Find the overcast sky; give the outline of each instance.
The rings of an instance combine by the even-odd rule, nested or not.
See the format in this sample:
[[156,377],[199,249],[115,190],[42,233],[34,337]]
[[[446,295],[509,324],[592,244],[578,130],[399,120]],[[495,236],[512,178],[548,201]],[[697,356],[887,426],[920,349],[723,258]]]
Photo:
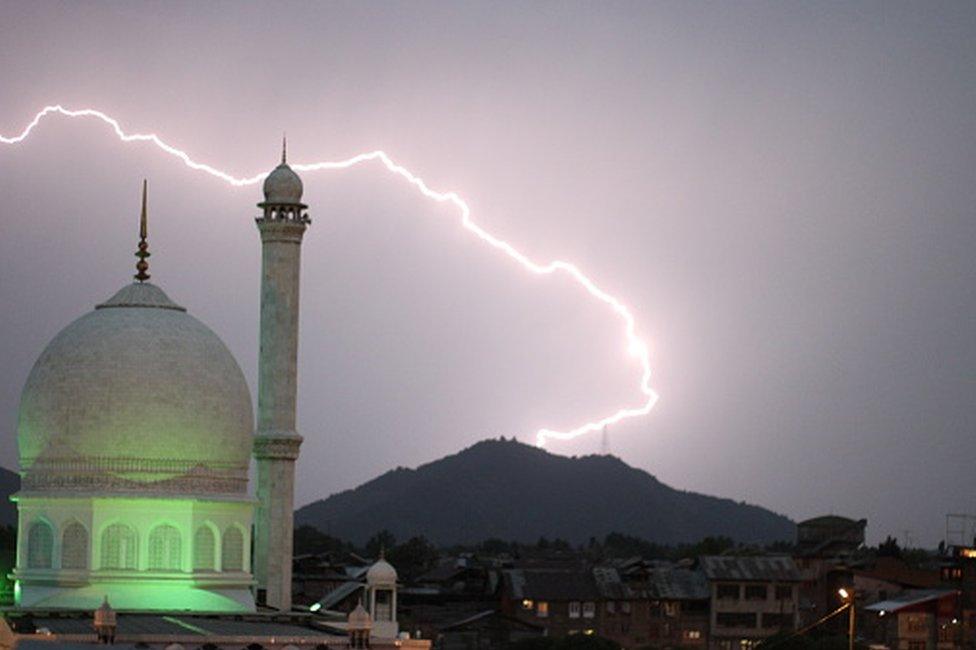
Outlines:
[[[640,334],[650,342],[658,405],[650,415],[610,429],[611,452],[674,486],[756,503],[798,519],[829,513],[868,518],[871,541],[890,534],[926,545],[943,538],[946,512],[976,513],[976,5],[969,3],[412,2],[394,3],[2,3],[0,7],[0,134],[13,135],[45,104],[99,108],[133,131],[153,131],[199,160],[243,176],[273,168],[284,130],[293,162],[330,161],[381,148],[439,189],[459,191],[480,224],[538,260],[569,259],[634,310]],[[640,401],[638,367],[627,357],[618,318],[566,279],[532,277],[460,228],[453,208],[432,203],[375,164],[349,170],[303,174],[313,223],[303,248],[299,429],[305,438],[296,487],[300,504],[354,486],[394,466],[416,466],[490,436],[515,435],[528,442],[538,427],[566,428]],[[0,146],[0,464],[16,467],[15,420],[20,391],[37,354],[60,329],[131,280],[141,178],[149,177],[152,279],[224,338],[256,388],[260,249],[254,221],[260,188],[235,188],[186,168],[151,145],[123,145],[100,122],[50,118],[21,146]],[[550,445],[555,453],[577,455],[600,451],[600,435]]]

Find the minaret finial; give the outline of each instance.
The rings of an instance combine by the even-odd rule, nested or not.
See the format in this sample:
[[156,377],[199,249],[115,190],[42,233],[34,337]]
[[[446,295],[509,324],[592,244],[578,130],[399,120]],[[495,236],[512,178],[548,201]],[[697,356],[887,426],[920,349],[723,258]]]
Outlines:
[[282,157],[281,164],[287,164],[287,148],[286,135],[287,134],[283,133],[282,146]]
[[138,245],[138,249],[135,255],[139,260],[136,265],[137,273],[134,277],[140,282],[148,280],[151,276],[147,273],[149,265],[146,260],[149,256],[147,238],[148,234],[147,223],[147,182],[144,178],[143,184],[141,216],[140,219],[140,240]]

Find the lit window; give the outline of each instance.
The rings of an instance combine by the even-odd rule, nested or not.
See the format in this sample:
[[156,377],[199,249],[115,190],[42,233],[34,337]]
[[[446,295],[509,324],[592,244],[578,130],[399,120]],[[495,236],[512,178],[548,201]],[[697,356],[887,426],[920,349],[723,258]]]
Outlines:
[[589,629],[584,629],[583,634],[588,636],[592,636],[596,632],[591,628],[587,628]]
[[534,605],[534,601],[530,599],[523,599],[521,604],[523,609],[532,609]]
[[215,564],[215,537],[210,527],[206,525],[202,525],[197,530],[194,536],[193,549],[193,568],[197,571],[214,571],[216,567]]
[[575,619],[580,618],[581,612],[581,603],[578,601],[571,601],[568,605],[568,614],[569,618]]
[[181,567],[181,537],[179,532],[174,526],[168,525],[156,526],[150,533],[149,540],[149,556],[148,569],[158,571],[179,571]]
[[243,535],[239,529],[235,526],[231,526],[225,532],[222,539],[221,556],[221,568],[223,572],[232,571],[244,571],[243,552],[244,544]]
[[591,601],[583,602],[582,609],[582,613],[584,618],[595,618],[595,603]]
[[976,548],[961,548],[960,551],[960,555],[965,558],[976,559]]
[[701,632],[698,630],[685,630],[683,635],[686,640],[697,640],[701,638]]
[[537,603],[536,612],[538,617],[548,617],[549,608],[548,607],[548,602],[544,601],[540,601]]
[[102,534],[101,543],[101,569],[117,569],[132,570],[136,569],[137,538],[134,529],[124,524],[116,523],[107,527]]
[[88,569],[88,536],[86,528],[76,521],[69,524],[64,530],[62,537],[62,557],[61,566],[65,569]]
[[32,568],[51,568],[53,555],[53,532],[50,525],[42,521],[38,521],[31,524],[28,530],[27,541],[27,567]]

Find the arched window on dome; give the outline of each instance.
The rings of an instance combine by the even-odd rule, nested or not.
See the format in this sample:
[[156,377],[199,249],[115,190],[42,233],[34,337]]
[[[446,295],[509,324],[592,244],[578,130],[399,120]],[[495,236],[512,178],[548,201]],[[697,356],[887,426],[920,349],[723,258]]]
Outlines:
[[206,525],[202,525],[196,531],[194,535],[193,550],[193,567],[195,571],[213,571],[216,569],[215,558],[215,536],[211,528]]
[[27,551],[27,567],[32,568],[51,568],[53,557],[53,531],[51,525],[44,521],[36,521],[28,528]]
[[171,525],[166,524],[155,527],[149,534],[149,559],[148,566],[149,570],[162,571],[181,571],[181,537],[177,528]]
[[135,532],[130,526],[120,523],[116,523],[109,526],[103,531],[101,542],[101,569],[117,569],[134,570],[137,566],[137,541]]
[[88,533],[86,528],[80,523],[76,521],[65,527],[62,536],[61,567],[65,569],[88,569]]
[[221,565],[222,571],[243,571],[243,550],[244,544],[243,535],[240,529],[235,526],[231,526],[224,532],[221,549],[221,556],[222,560]]

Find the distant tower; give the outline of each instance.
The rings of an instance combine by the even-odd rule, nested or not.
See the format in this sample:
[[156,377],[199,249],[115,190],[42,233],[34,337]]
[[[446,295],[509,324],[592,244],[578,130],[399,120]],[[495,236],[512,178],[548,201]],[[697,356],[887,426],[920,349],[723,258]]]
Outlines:
[[601,443],[601,455],[609,455],[611,451],[608,430],[607,426],[604,426],[602,430]]
[[285,146],[283,142],[282,161],[266,178],[263,188],[265,200],[258,204],[264,214],[256,220],[262,243],[262,258],[257,430],[253,450],[258,472],[257,496],[259,501],[256,526],[254,571],[260,593],[264,591],[266,605],[284,611],[291,609],[291,595],[294,489],[294,469],[302,439],[296,430],[297,364],[299,307],[300,253],[303,235],[310,221],[301,202],[303,187],[301,179],[287,164]]

